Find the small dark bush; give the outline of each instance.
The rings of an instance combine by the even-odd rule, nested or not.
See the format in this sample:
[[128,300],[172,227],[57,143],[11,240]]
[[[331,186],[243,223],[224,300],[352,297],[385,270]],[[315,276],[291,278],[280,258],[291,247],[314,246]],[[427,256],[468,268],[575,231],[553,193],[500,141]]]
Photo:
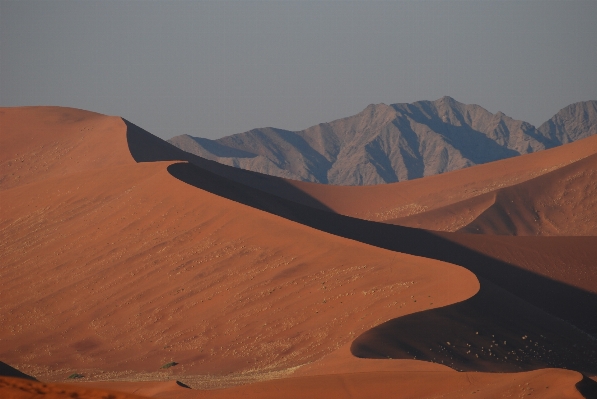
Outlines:
[[179,363],[175,362],[171,362],[167,363],[162,366],[161,365],[161,369],[167,369],[171,367],[175,366]]
[[84,378],[84,375],[78,373],[74,373],[67,377],[69,379],[75,379]]

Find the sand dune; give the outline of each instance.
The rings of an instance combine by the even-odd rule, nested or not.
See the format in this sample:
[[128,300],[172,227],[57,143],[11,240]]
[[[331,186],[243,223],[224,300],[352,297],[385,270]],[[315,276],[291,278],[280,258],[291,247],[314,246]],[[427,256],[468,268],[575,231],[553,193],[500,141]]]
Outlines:
[[[591,137],[560,147],[535,153],[416,180],[369,187],[344,187],[319,185],[297,181],[294,185],[337,213],[369,220],[380,221],[399,224],[402,219],[405,225],[448,231],[461,228],[472,221],[471,214],[474,219],[491,204],[490,193],[502,192],[508,187],[519,186],[524,188],[523,182],[531,183],[528,187],[533,187],[553,178],[551,193],[546,191],[536,201],[545,202],[547,196],[554,195],[559,182],[580,187],[595,180],[592,175],[595,168],[592,156],[597,153],[597,137]],[[559,212],[569,213],[574,211],[569,208],[576,199],[560,197],[559,201],[550,201],[551,212],[557,213],[557,206],[570,205]],[[554,234],[567,235],[571,232],[565,230],[565,223],[558,220],[556,224],[562,231],[548,230],[542,234]],[[587,218],[595,215],[592,203],[582,210]],[[594,196],[591,192],[579,194],[586,195],[583,201],[590,201]],[[574,174],[583,168],[587,168],[586,175]],[[435,220],[439,215],[444,220],[440,222]],[[569,165],[564,172],[556,172]],[[551,173],[543,179],[538,177]],[[421,215],[421,219],[417,220],[416,215]],[[584,235],[583,231],[574,235]],[[539,228],[532,231],[539,233]]]
[[519,397],[564,398],[585,398],[574,386],[584,381],[582,375],[571,371],[547,369],[524,373],[514,374],[464,373],[438,372],[379,372],[327,375],[293,378],[266,382],[218,391],[203,391],[197,398],[279,398],[281,394],[288,398],[376,398],[383,397],[406,398],[476,398]]
[[[359,204],[368,204],[358,213],[372,215],[421,195],[439,208],[472,198],[489,187],[508,187],[552,171],[569,176],[595,151],[590,141],[569,144],[564,155],[548,151],[527,156],[528,161],[512,160],[495,171],[483,164],[486,174],[463,169],[455,195],[447,196],[450,181],[438,179],[430,190],[414,181],[381,187],[321,187],[242,171],[188,155],[121,119],[72,109],[36,107],[1,110],[0,174],[0,252],[3,258],[0,273],[0,359],[45,381],[62,381],[73,372],[82,373],[85,381],[119,381],[95,386],[163,397],[229,397],[237,395],[315,395],[308,386],[321,387],[320,394],[340,397],[350,391],[355,398],[395,389],[403,398],[443,393],[449,397],[523,393],[529,387],[541,397],[577,397],[592,386],[577,371],[543,370],[513,374],[458,373],[451,369],[511,371],[563,366],[595,375],[596,342],[560,317],[591,333],[597,326],[586,316],[597,310],[594,237],[518,237],[455,233],[437,233],[355,218]],[[289,376],[303,376],[207,393],[187,390],[173,383],[140,382],[177,380],[194,387],[214,388]],[[412,184],[413,192],[392,198],[400,184]],[[498,350],[491,346],[496,337],[511,342]],[[343,197],[343,189],[371,189]],[[493,205],[480,204],[475,220]],[[420,356],[427,345],[439,356]],[[475,347],[476,353],[462,354],[467,342]],[[170,361],[179,363],[167,369],[159,368]],[[367,202],[383,194],[387,198]]]
[[[162,378],[179,373],[183,375],[283,371],[317,360],[369,328],[400,315],[456,302],[472,296],[479,288],[475,275],[462,268],[432,260],[391,252],[334,236],[220,197],[177,180],[167,171],[172,162],[135,162],[131,156],[115,156],[125,151],[113,150],[114,165],[89,169],[67,174],[50,169],[0,193],[2,205],[1,246],[3,261],[0,302],[3,318],[1,359],[45,380],[60,380],[72,372],[105,379],[143,373]],[[111,147],[118,141],[127,149],[125,123],[118,128],[101,133]],[[81,141],[81,130],[59,126],[65,147]],[[405,303],[410,296],[418,296],[434,291],[434,303]],[[158,368],[172,359],[181,364],[161,373]],[[25,135],[13,134],[13,140],[31,140]],[[20,152],[27,160],[33,155]],[[34,118],[36,110],[24,118]],[[106,147],[97,144],[98,153]]]
[[522,236],[526,235],[571,236],[593,236],[597,234],[597,155],[593,155],[527,181],[449,205],[411,216],[385,221],[391,223],[433,230]]
[[20,378],[0,377],[0,393],[3,399],[31,399],[36,398],[55,399],[74,398],[97,399],[140,399],[144,397],[122,392],[86,387],[79,385],[70,384],[50,383],[26,380]]

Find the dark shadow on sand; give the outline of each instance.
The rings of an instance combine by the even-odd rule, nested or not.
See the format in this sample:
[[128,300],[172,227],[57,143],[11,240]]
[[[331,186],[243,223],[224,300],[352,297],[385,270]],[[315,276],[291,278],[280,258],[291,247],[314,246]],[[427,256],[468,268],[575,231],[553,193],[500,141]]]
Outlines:
[[235,201],[329,233],[390,250],[444,261],[462,266],[538,307],[571,323],[591,334],[597,334],[597,319],[589,316],[597,313],[597,295],[528,271],[467,248],[438,234],[418,229],[363,220],[311,208],[236,182],[229,180],[191,164],[180,163],[171,165],[168,169],[169,173],[178,179],[196,187]]
[[298,201],[314,208],[332,212],[328,207],[306,193],[290,184],[284,179],[255,172],[248,171],[221,164],[217,162],[205,159],[182,150],[124,119],[123,120],[127,127],[127,142],[133,159],[137,162],[180,161],[186,161],[208,171],[238,183],[248,184],[263,191],[291,201]]

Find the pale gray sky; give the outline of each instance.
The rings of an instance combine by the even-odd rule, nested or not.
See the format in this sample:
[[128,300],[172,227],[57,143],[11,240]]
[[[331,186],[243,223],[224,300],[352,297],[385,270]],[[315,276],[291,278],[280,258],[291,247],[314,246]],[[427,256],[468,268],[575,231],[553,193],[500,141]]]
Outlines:
[[461,102],[478,104],[493,112],[501,111],[512,117],[539,125],[569,103],[597,98],[597,1],[396,1],[392,2],[314,1],[52,1],[0,1],[0,106],[41,105],[69,106],[121,116],[163,138],[184,134],[213,138],[267,126],[297,130],[357,113],[371,103],[394,103],[436,99],[448,94]]

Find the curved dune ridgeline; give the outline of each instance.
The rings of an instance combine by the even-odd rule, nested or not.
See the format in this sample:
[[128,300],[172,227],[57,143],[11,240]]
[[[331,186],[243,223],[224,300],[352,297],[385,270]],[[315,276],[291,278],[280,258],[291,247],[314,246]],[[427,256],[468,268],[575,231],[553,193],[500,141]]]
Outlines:
[[[544,397],[579,397],[592,386],[577,371],[595,376],[597,341],[585,333],[597,333],[597,324],[586,315],[597,313],[597,278],[592,262],[597,256],[593,237],[518,237],[429,231],[339,215],[336,191],[232,168],[185,153],[125,120],[57,106],[1,109],[0,174],[0,254],[0,360],[44,381],[63,381],[74,372],[84,375],[83,381],[162,381],[177,379],[193,387],[219,387],[290,376],[301,376],[223,390],[201,392],[160,384],[137,393],[170,397],[220,397],[292,394],[365,397],[373,388],[403,398],[444,393],[449,397],[490,397],[497,392],[521,393],[521,384]],[[529,181],[548,165],[547,156],[536,157],[551,150],[530,155]],[[96,387],[134,393],[140,385],[104,382]],[[578,146],[561,165],[589,156],[587,148]],[[457,373],[445,365],[457,370],[500,371],[536,370],[515,374]],[[575,370],[537,370],[544,367],[563,367]],[[159,368],[170,362],[178,363],[168,369]],[[464,354],[467,343],[476,349]]]
[[[45,139],[60,130],[62,140],[52,142],[57,155],[45,163],[66,167],[35,171],[36,158],[20,149],[23,161],[17,165],[21,183],[0,192],[2,205],[1,246],[3,261],[0,296],[2,340],[0,359],[44,380],[60,380],[77,371],[96,379],[133,377],[142,374],[162,378],[172,374],[187,376],[206,374],[290,372],[292,368],[317,360],[372,327],[397,316],[464,300],[478,291],[478,279],[466,269],[433,260],[400,254],[334,236],[201,190],[172,177],[170,170],[186,165],[160,161],[137,163],[130,154],[120,156],[119,147],[112,152],[116,164],[67,173],[71,156],[56,150],[74,147],[93,137],[79,133],[83,127],[96,132],[105,120],[80,111],[56,108],[43,110],[46,128],[36,132]],[[4,110],[4,126],[15,126],[3,139],[31,141],[30,137],[20,133],[20,124],[36,116],[37,109]],[[101,159],[104,150],[119,142],[126,145],[126,124],[98,132],[108,141],[103,145],[93,136],[96,152],[89,157]],[[401,304],[412,296],[422,296],[434,291],[434,304],[416,303]],[[224,179],[215,186],[241,196],[245,193]],[[174,360],[180,365],[160,372],[160,366]],[[15,155],[3,149],[3,162],[7,164]],[[76,130],[71,128],[70,119],[79,120]],[[195,176],[214,176],[201,169]]]

